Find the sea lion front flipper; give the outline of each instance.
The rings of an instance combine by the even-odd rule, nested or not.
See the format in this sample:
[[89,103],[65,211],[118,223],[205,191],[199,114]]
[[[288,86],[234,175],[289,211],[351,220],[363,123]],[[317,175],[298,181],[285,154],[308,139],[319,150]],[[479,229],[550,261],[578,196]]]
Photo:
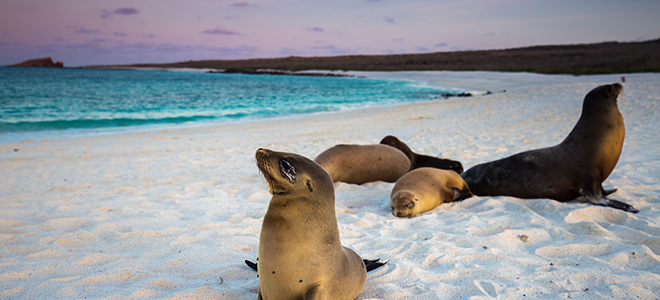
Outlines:
[[582,193],[581,194],[583,195],[575,199],[582,202],[587,202],[591,203],[595,205],[611,207],[617,209],[633,213],[637,213],[640,211],[630,205],[620,201],[612,199],[607,198],[602,195],[598,196],[599,195],[590,195]]
[[252,269],[256,271],[258,271],[257,263],[252,262],[248,260],[245,260],[245,264]]
[[605,202],[605,204],[597,204],[607,206],[625,211],[633,213],[637,213],[640,211],[639,210],[630,205],[620,201],[606,198],[604,198]]
[[[380,261],[379,257],[378,259],[373,260],[363,259],[367,272],[371,271],[380,267],[388,263],[390,261],[388,260],[384,261]],[[256,271],[258,271],[258,264],[250,261],[249,260],[245,260],[245,264],[252,269]]]
[[373,260],[363,259],[364,265],[365,263],[366,271],[368,272],[378,268],[386,264],[390,261],[388,260],[384,261],[380,261],[379,257],[378,259]]
[[321,289],[320,284],[316,283],[318,284],[316,284],[305,292],[303,299],[306,300],[312,300],[323,299],[320,293]]

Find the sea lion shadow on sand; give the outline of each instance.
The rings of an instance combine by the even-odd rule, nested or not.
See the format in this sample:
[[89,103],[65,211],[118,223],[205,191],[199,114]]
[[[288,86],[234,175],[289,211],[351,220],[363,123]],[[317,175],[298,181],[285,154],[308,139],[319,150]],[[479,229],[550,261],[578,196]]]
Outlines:
[[559,144],[555,146],[523,152],[498,160],[477,165],[469,169],[461,175],[468,185],[473,194],[481,196],[511,196],[521,198],[548,198],[563,202],[574,200],[610,207],[634,213],[639,212],[632,205],[606,197],[617,190],[605,190],[601,183],[610,175],[617,163],[621,153],[625,136],[625,128],[623,118],[617,106],[617,98],[624,88],[619,83],[596,87],[585,96],[581,115],[576,125],[565,139]]
[[[366,282],[367,270],[366,261],[373,269],[387,262],[364,260],[352,250],[341,245],[335,209],[335,194],[333,181],[327,172],[317,163],[303,156],[291,153],[277,152],[265,149],[258,149],[255,155],[258,167],[268,183],[272,197],[262,223],[258,252],[259,266],[253,265],[258,272],[259,282],[258,299],[326,299],[355,299],[361,292]],[[245,262],[252,268],[252,263]]]

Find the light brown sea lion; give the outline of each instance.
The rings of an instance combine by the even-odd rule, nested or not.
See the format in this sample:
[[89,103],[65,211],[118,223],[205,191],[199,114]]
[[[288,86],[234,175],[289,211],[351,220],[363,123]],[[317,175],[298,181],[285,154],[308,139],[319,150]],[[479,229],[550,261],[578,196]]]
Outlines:
[[391,193],[391,207],[393,215],[399,217],[412,217],[424,212],[428,211],[443,203],[461,200],[473,196],[468,186],[458,173],[450,170],[444,170],[435,168],[423,167],[409,172],[400,178],[396,183]]
[[408,146],[408,145],[401,141],[395,136],[388,135],[381,140],[380,144],[391,146],[400,150],[408,157],[411,162],[410,170],[411,170],[423,167],[429,167],[448,170],[452,170],[460,174],[464,171],[462,164],[458,161],[430,156],[413,152]]
[[324,151],[315,158],[315,161],[325,169],[330,175],[334,182],[343,182],[357,184],[362,184],[377,181],[394,182],[398,179],[410,169],[410,161],[407,156],[400,151],[392,147],[379,144],[371,145],[337,145]]
[[625,133],[624,121],[617,105],[617,98],[623,89],[622,85],[616,83],[597,87],[588,93],[584,99],[582,113],[576,125],[566,138],[556,146],[523,152],[503,159],[474,166],[461,175],[475,195],[486,196],[495,196],[502,195],[523,198],[548,198],[562,201],[577,200],[603,206],[607,206],[635,213],[639,211],[628,204],[605,197],[617,190],[604,191],[601,183],[611,174],[621,154]]
[[329,175],[315,162],[297,154],[278,152],[260,148],[256,153],[257,166],[269,184],[272,197],[263,221],[259,242],[258,257],[259,293],[257,299],[355,299],[363,289],[366,279],[365,265],[359,255],[353,251],[341,245],[335,210],[334,185]]

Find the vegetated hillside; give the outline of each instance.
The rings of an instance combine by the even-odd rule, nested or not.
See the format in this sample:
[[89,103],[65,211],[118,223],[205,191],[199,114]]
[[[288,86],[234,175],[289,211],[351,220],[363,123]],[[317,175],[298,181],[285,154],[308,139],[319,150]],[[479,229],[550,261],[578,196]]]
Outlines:
[[136,68],[141,67],[164,68],[192,68],[229,69],[233,71],[249,71],[259,69],[273,69],[294,71],[309,70],[349,70],[372,71],[433,70],[455,70],[520,71],[551,74],[590,74],[652,72],[660,72],[660,39],[641,42],[609,42],[590,44],[538,46],[498,50],[441,52],[422,54],[380,55],[355,55],[324,57],[298,57],[294,56],[282,58],[234,60],[210,60],[157,64],[141,64],[106,66],[91,66],[87,68]]

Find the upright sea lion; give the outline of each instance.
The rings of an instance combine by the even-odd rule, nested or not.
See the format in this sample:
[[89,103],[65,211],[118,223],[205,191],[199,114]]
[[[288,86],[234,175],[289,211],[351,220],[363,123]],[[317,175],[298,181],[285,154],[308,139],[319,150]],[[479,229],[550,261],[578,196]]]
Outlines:
[[473,196],[468,186],[458,173],[450,170],[444,170],[435,168],[423,167],[409,172],[400,178],[396,183],[391,193],[391,206],[393,215],[399,217],[411,217],[430,210],[443,203],[461,200]]
[[394,182],[398,179],[410,169],[410,160],[401,151],[385,145],[376,144],[374,145],[337,145],[324,151],[315,158],[315,161],[325,169],[331,177],[334,182],[343,182],[357,184],[361,184],[376,181]]
[[259,265],[258,269],[259,281],[258,299],[355,299],[363,289],[366,279],[366,269],[362,259],[353,251],[341,245],[335,210],[335,201],[334,186],[331,178],[318,164],[302,156],[290,153],[276,152],[260,148],[256,153],[257,165],[268,183],[272,197],[263,221],[258,249]]
[[401,141],[395,136],[388,135],[381,140],[380,144],[391,146],[400,150],[408,157],[411,162],[410,170],[411,170],[423,167],[429,167],[448,170],[452,170],[460,174],[464,171],[462,164],[458,161],[440,158],[416,153],[411,150],[408,145]]
[[616,83],[597,87],[588,93],[584,99],[582,113],[576,125],[566,138],[556,146],[524,152],[495,161],[474,166],[461,175],[475,195],[492,196],[502,195],[523,198],[549,198],[564,202],[575,199],[581,201],[603,206],[607,206],[635,213],[639,211],[628,204],[605,197],[617,190],[605,191],[601,184],[610,174],[618,161],[621,153],[625,135],[624,121],[617,105],[617,98],[623,89],[622,85]]

